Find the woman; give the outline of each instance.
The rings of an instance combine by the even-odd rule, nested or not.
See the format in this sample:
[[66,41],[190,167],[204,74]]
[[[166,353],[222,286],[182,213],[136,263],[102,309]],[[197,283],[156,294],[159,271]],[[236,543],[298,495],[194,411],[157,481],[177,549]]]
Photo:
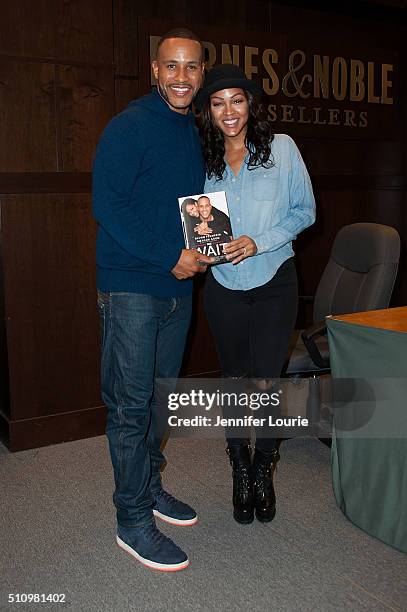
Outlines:
[[[205,193],[225,190],[235,239],[224,248],[229,263],[213,267],[206,280],[204,306],[214,337],[224,377],[259,379],[257,388],[270,389],[269,379],[280,377],[296,318],[298,296],[296,272],[293,257],[292,240],[315,220],[315,203],[308,173],[296,145],[289,136],[282,134],[273,135],[272,126],[267,112],[259,101],[261,90],[256,83],[247,79],[243,71],[236,65],[217,65],[208,74],[195,102],[201,112],[201,129],[207,174]],[[263,522],[273,520],[275,513],[275,496],[273,484],[273,472],[279,456],[275,439],[267,437],[270,431],[256,431],[256,444],[252,467],[249,440],[227,434],[227,450],[233,470],[233,500],[235,520],[241,523],[252,523],[255,508],[257,519]]]

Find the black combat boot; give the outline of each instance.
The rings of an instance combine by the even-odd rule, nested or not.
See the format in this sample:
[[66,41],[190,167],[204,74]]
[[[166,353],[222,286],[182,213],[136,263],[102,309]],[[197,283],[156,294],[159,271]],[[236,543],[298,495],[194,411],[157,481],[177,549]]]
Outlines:
[[254,501],[256,517],[260,522],[269,522],[274,518],[276,511],[276,500],[273,482],[273,476],[276,465],[280,457],[277,448],[268,452],[263,451],[256,447],[255,451],[253,468],[254,472]]
[[252,522],[254,517],[253,480],[252,472],[250,448],[247,444],[243,444],[236,446],[231,446],[226,449],[233,471],[233,505],[234,509],[233,514],[235,520],[242,524],[248,524]]

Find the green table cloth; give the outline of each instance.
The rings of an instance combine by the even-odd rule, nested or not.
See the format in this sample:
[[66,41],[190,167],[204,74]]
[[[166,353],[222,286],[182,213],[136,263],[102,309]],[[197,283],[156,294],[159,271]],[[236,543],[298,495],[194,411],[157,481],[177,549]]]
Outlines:
[[[356,525],[369,534],[407,554],[407,344],[407,334],[402,332],[365,326],[328,318],[327,323],[334,394],[334,422],[332,442],[332,474],[334,494],[338,505],[346,516]],[[341,403],[341,379],[351,379],[364,390],[354,400],[350,399],[352,394],[345,392],[345,401]],[[350,414],[361,415],[354,428],[348,423]],[[368,390],[365,403],[360,397]]]

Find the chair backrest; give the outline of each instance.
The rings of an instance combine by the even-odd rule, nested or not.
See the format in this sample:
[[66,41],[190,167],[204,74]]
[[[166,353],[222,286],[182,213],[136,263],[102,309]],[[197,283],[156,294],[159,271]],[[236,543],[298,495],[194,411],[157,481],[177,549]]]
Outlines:
[[314,323],[324,320],[324,316],[379,309],[388,307],[397,273],[400,251],[400,240],[398,232],[393,228],[385,225],[370,223],[356,223],[342,228],[338,233],[334,241],[328,263],[323,273],[316,292],[314,303]]

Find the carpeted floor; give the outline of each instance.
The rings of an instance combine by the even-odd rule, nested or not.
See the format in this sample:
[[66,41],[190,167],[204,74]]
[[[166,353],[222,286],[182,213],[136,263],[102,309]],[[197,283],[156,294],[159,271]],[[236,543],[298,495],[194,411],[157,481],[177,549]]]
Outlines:
[[[248,526],[239,526],[231,517],[231,478],[223,442],[218,440],[169,439],[166,450],[168,464],[164,476],[165,488],[196,507],[201,521],[195,527],[179,528],[160,523],[160,527],[188,552],[191,562],[187,570],[173,574],[150,571],[134,561],[115,545],[114,513],[111,501],[112,476],[106,440],[101,437],[12,454],[0,446],[1,537],[0,610],[52,610],[67,609],[80,612],[169,611],[315,611],[328,612],[332,610],[368,611],[407,610],[407,556],[372,538],[353,526],[336,507],[330,484],[330,450],[317,440],[307,438],[284,441],[276,481],[278,507],[276,519],[266,526],[256,522]],[[66,604],[7,604],[9,593],[66,594]]]

